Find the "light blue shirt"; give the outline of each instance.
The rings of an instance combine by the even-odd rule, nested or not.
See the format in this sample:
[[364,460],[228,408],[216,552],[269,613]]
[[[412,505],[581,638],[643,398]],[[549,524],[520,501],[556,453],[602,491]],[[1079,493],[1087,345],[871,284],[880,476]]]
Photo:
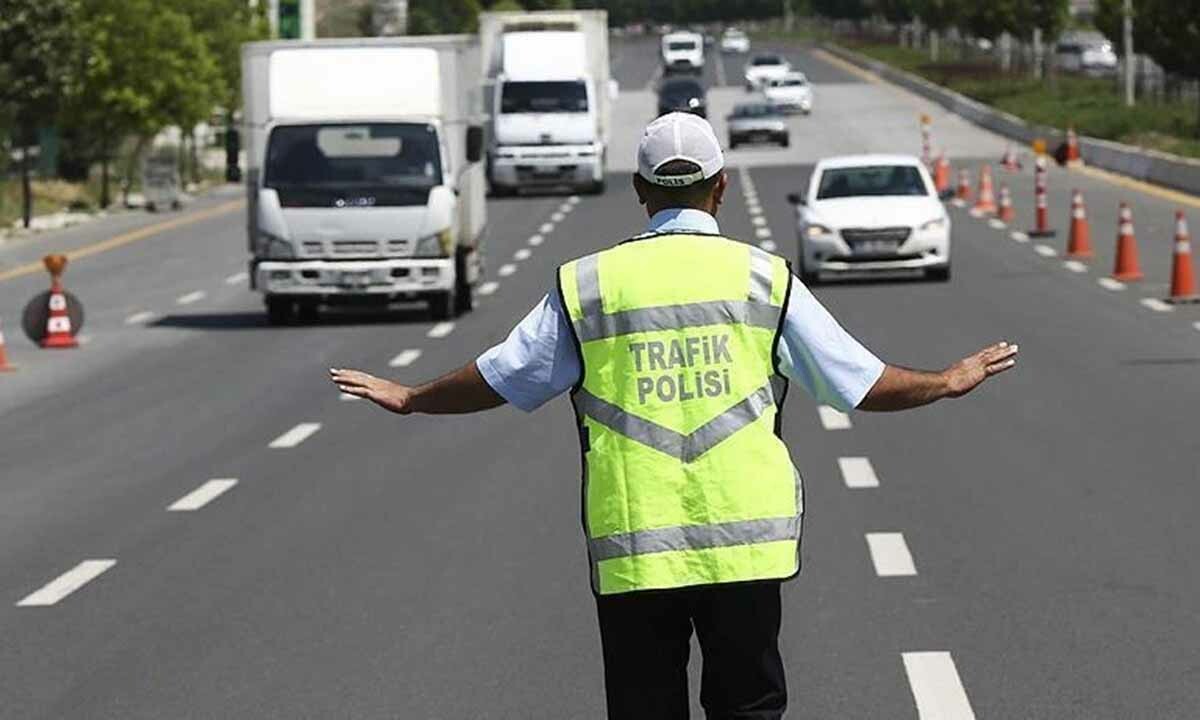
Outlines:
[[[884,371],[884,363],[847,333],[801,282],[793,278],[778,350],[779,368],[788,379],[801,385],[816,400],[844,411],[857,407]],[[558,292],[548,293],[512,331],[505,341],[487,351],[476,360],[477,367],[488,384],[508,402],[525,411],[533,411],[551,399],[573,387],[580,378],[581,364],[567,316],[562,307]],[[716,218],[702,211],[691,209],[671,209],[655,213],[647,229],[652,232],[695,232],[720,234]]]

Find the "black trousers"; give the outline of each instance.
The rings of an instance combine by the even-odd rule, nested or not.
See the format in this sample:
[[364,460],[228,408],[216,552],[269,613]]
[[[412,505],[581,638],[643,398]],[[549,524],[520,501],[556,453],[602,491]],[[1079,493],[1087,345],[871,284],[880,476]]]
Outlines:
[[777,644],[781,617],[780,581],[772,581],[596,596],[602,644],[609,720],[686,720],[689,716],[687,667],[693,628],[702,652],[701,703],[709,720],[776,720],[783,716],[787,699],[784,671]]

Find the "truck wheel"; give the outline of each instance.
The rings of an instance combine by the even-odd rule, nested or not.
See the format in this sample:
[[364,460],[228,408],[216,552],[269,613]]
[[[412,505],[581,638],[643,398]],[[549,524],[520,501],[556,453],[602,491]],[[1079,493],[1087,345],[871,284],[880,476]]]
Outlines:
[[296,304],[297,318],[299,324],[306,325],[316,324],[319,318],[319,303],[316,301],[301,301]]
[[606,181],[602,179],[591,184],[587,191],[588,194],[597,195],[601,195],[605,193],[606,189]]
[[433,320],[438,321],[444,321],[453,319],[457,303],[456,297],[457,293],[452,290],[430,296],[428,300],[429,311]]
[[265,301],[267,313],[268,323],[273,326],[280,326],[289,324],[292,318],[293,303],[289,299],[280,297],[267,297]]
[[456,285],[454,313],[460,315],[470,311],[474,308],[473,288],[468,280],[466,252],[459,252],[456,262]]

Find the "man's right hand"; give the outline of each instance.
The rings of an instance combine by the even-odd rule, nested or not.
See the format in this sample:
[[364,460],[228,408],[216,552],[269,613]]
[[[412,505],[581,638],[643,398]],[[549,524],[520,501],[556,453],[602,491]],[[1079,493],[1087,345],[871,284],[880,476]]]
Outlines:
[[947,385],[947,396],[952,397],[960,397],[971,391],[989,377],[1003,372],[1015,366],[1018,345],[1002,342],[986,348],[954,364],[943,372]]
[[980,385],[987,378],[1011,369],[1016,363],[1017,345],[1002,341],[963,359],[941,372],[929,372],[909,369],[891,365],[886,366],[883,373],[858,406],[859,410],[884,412],[904,410],[922,406],[947,397],[961,397]]
[[398,414],[408,414],[412,412],[411,403],[413,388],[373,376],[367,373],[355,370],[330,368],[330,380],[344,393],[370,400],[385,409]]

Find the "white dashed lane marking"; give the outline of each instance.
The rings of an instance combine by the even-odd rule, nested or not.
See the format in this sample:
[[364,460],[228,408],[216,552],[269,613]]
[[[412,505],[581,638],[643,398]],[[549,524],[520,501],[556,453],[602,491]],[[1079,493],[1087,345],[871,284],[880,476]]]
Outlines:
[[993,218],[988,221],[989,226],[994,229],[1001,230],[1006,228],[1007,226],[1005,222],[999,219]]
[[242,283],[248,279],[248,272],[242,271],[231,275],[225,278],[225,283],[229,285],[234,285]]
[[176,302],[180,305],[186,305],[194,303],[204,299],[208,294],[204,291],[195,291],[179,297]]
[[542,225],[539,229],[539,232],[544,235],[553,232],[554,228],[554,224],[547,222]]
[[1156,312],[1170,312],[1174,310],[1173,306],[1158,298],[1144,298],[1140,300],[1140,304],[1149,309]]
[[850,429],[852,426],[849,416],[833,407],[825,405],[818,406],[818,412],[822,426],[827,430],[835,430]]
[[1023,243],[1028,242],[1029,238],[1028,234],[1024,232],[1019,231],[1015,231],[1010,234],[1011,239],[1017,242]]
[[764,240],[759,243],[759,245],[762,249],[768,252],[775,252],[777,249],[777,244],[770,240]]
[[551,217],[551,221],[555,223],[561,223],[565,218],[565,213],[559,211],[554,213]]
[[840,470],[847,488],[856,489],[878,487],[880,483],[869,459],[865,457],[843,457],[838,460]]
[[532,253],[528,248],[522,248],[517,250],[514,254],[514,258],[519,261],[523,261],[531,257]]
[[147,324],[157,318],[157,314],[150,311],[142,311],[127,317],[124,321],[126,325],[130,325]]
[[772,236],[771,230],[767,227],[755,227],[755,233],[756,237],[760,238],[768,238]]
[[421,356],[422,351],[418,349],[405,349],[389,361],[389,366],[394,368],[401,367],[407,367],[417,360]]
[[449,335],[455,328],[455,323],[448,321],[436,323],[427,333],[427,337],[437,339],[443,338]]
[[179,499],[168,507],[167,511],[195,511],[201,508],[236,485],[239,480],[232,478],[210,479],[188,494]]
[[498,273],[501,277],[505,277],[510,276],[516,271],[516,266],[510,263],[511,264],[505,264],[498,268]]
[[950,652],[939,651],[935,652],[906,652],[902,654],[904,666],[917,708],[919,720],[976,720]]
[[568,198],[567,202],[568,202],[572,205],[578,205],[582,199],[577,195],[573,195]]
[[51,606],[56,604],[115,565],[116,559],[90,559],[82,562],[23,599],[16,604],[20,607],[38,607]]
[[1104,277],[1097,279],[1097,283],[1104,288],[1111,291],[1121,291],[1125,289],[1125,284],[1112,278]]
[[485,296],[491,295],[495,293],[499,286],[499,283],[492,281],[487,281],[478,287],[478,294]]
[[1063,263],[1063,267],[1068,270],[1075,273],[1085,273],[1088,269],[1087,265],[1079,261],[1073,260],[1068,260]]
[[341,401],[351,402],[358,401],[362,400],[363,398],[347,393],[340,393],[339,397]]
[[1047,245],[1039,244],[1034,247],[1035,252],[1043,257],[1053,257],[1057,255],[1057,250]]
[[284,449],[293,448],[299,445],[322,428],[320,423],[309,422],[299,424],[274,440],[269,444],[269,448],[276,449]]
[[762,227],[767,225],[766,219],[761,216],[753,216],[751,219],[752,224],[758,227]]
[[573,211],[574,205],[569,202],[564,202],[559,208],[559,212],[564,214]]
[[1193,328],[1197,330],[1198,331],[1200,331],[1200,322],[1196,322],[1194,323],[1193,324]]
[[881,577],[891,577],[912,576],[917,574],[911,554],[902,533],[896,532],[878,532],[865,534],[871,556],[877,575]]
[[544,237],[539,234],[535,234],[529,238],[528,243],[532,246],[538,246],[542,245],[544,241]]

